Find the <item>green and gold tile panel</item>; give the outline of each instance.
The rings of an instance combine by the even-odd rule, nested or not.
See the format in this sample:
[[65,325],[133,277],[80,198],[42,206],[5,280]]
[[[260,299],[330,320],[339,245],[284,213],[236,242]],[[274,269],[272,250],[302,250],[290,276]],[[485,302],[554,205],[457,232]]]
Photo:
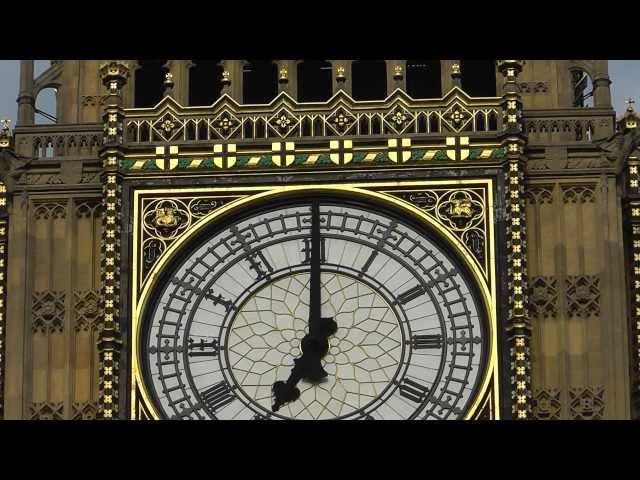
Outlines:
[[497,144],[474,144],[469,141],[469,137],[447,137],[445,144],[423,145],[412,145],[412,138],[394,138],[386,140],[386,144],[353,146],[353,141],[348,139],[332,140],[323,146],[312,148],[308,145],[297,146],[294,142],[274,142],[268,150],[258,150],[248,145],[239,146],[233,143],[215,144],[210,152],[196,152],[173,145],[155,147],[155,153],[126,155],[120,162],[120,169],[124,171],[139,172],[216,170],[300,168],[315,167],[415,164],[430,162],[462,162],[496,160],[503,160],[506,156],[504,148]]

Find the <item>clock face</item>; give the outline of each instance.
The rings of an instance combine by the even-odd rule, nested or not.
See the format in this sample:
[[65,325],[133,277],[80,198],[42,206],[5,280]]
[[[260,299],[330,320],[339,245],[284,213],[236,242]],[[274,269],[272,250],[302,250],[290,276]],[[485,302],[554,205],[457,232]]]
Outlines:
[[470,276],[430,232],[403,218],[401,214],[363,203],[320,198],[296,200],[252,210],[210,231],[204,241],[188,250],[157,286],[145,321],[141,348],[146,384],[163,418],[196,419],[462,419],[474,399],[486,365],[488,338],[485,315]]

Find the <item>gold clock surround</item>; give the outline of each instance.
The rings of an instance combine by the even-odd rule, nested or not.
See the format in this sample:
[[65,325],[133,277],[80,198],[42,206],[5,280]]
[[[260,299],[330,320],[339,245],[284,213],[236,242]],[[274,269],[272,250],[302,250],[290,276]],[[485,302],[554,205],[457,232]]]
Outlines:
[[[471,273],[484,309],[487,314],[489,345],[486,366],[475,397],[464,419],[499,419],[499,376],[498,345],[499,331],[497,315],[498,295],[496,288],[496,274],[493,195],[494,179],[466,179],[460,180],[388,181],[342,184],[325,183],[311,186],[300,184],[257,186],[217,187],[184,187],[163,189],[133,188],[133,235],[131,289],[131,379],[129,418],[134,419],[160,419],[159,415],[146,389],[141,365],[139,347],[142,323],[146,312],[147,300],[154,289],[160,273],[195,235],[211,224],[238,213],[249,207],[274,199],[305,193],[334,193],[388,204],[434,230],[442,238]],[[477,262],[450,228],[411,203],[391,194],[395,192],[427,192],[435,188],[446,188],[455,191],[471,187],[481,187],[486,189],[486,204],[483,212],[487,243],[487,272],[483,272]],[[143,226],[142,197],[152,196],[154,200],[201,195],[237,198],[214,209],[181,233],[165,250],[141,283],[140,266],[142,260],[141,237]]]

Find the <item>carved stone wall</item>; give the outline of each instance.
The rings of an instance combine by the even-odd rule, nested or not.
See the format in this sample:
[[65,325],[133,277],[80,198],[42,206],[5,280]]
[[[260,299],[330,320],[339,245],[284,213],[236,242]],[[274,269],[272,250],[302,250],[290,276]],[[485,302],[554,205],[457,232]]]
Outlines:
[[[6,418],[51,419],[95,419],[98,380],[97,337],[102,325],[99,294],[99,254],[101,223],[100,201],[85,194],[49,193],[45,195],[23,195],[14,198],[13,208],[24,214],[24,221],[11,230],[11,237],[17,244],[10,259],[9,282],[16,294],[8,297],[9,308],[14,313],[9,320],[12,328],[8,328],[11,344],[9,355],[12,360],[8,373],[14,386],[8,399]],[[23,382],[15,383],[16,376],[23,377]]]
[[528,242],[532,336],[533,416],[537,419],[618,419],[629,418],[628,380],[625,366],[625,312],[621,220],[615,180],[603,175],[586,179],[534,180],[528,185],[527,202]]

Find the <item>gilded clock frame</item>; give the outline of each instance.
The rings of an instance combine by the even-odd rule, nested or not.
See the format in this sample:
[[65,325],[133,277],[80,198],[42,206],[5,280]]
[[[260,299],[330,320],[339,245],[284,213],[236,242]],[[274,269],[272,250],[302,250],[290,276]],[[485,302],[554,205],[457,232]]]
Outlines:
[[[367,198],[386,203],[408,213],[412,218],[436,231],[471,273],[481,301],[487,314],[489,345],[486,367],[478,390],[464,419],[500,419],[500,352],[501,328],[498,315],[499,304],[499,294],[496,282],[499,274],[496,262],[497,248],[495,226],[494,190],[496,183],[494,178],[472,179],[465,178],[445,180],[378,181],[343,183],[319,183],[312,186],[300,183],[287,185],[277,184],[253,186],[149,188],[132,186],[132,215],[131,274],[129,311],[130,317],[131,361],[129,367],[129,419],[161,419],[152,401],[143,377],[139,348],[141,329],[146,311],[147,300],[156,287],[159,274],[194,236],[212,223],[234,215],[239,209],[272,199],[303,192],[336,192],[363,199]],[[427,192],[439,189],[461,191],[474,187],[482,187],[486,192],[486,201],[483,208],[486,261],[486,269],[482,269],[478,261],[451,228],[408,201],[391,194],[391,192]],[[141,205],[144,198],[151,196],[155,199],[171,200],[175,197],[202,196],[236,198],[203,215],[198,222],[189,222],[189,226],[163,251],[147,275],[142,280],[140,267],[142,260],[141,240],[144,228],[144,214]]]

